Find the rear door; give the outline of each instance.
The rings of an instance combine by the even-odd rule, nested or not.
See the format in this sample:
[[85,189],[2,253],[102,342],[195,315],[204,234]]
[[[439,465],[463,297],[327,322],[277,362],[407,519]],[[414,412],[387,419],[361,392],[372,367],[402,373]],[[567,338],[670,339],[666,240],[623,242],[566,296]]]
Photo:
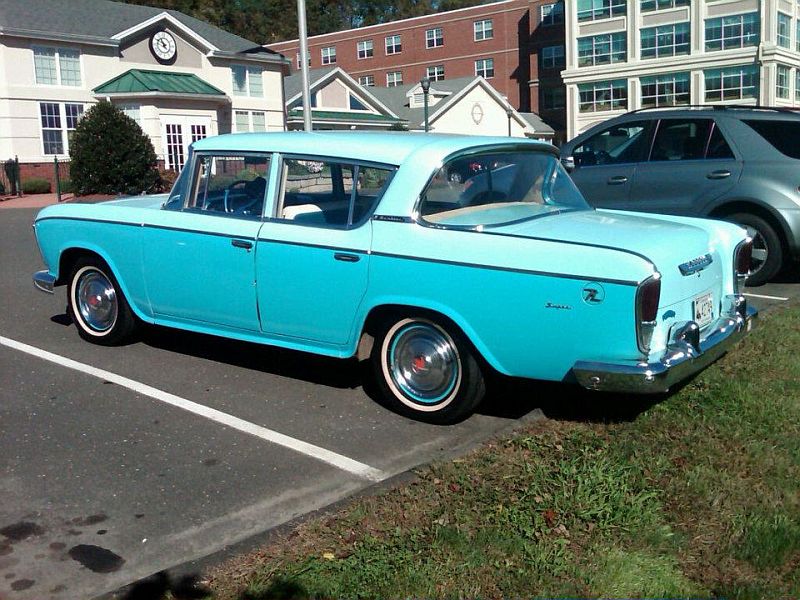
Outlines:
[[738,182],[742,169],[742,161],[738,159],[715,120],[706,118],[666,118],[659,121],[648,160],[640,164],[636,172],[629,200],[623,208],[640,211],[684,215],[697,215],[707,203],[727,192]]
[[624,208],[628,202],[638,162],[646,158],[650,143],[652,126],[649,121],[642,120],[618,124],[603,130],[575,146],[573,152],[576,168],[571,174],[574,181],[589,203],[599,208]]

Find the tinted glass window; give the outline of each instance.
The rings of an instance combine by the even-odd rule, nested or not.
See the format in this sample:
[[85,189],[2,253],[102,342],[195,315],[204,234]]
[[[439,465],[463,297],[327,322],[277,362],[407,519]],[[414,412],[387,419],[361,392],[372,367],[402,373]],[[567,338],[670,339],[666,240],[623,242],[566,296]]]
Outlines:
[[569,209],[585,209],[590,208],[554,155],[538,151],[500,151],[454,159],[445,164],[433,177],[421,199],[420,216],[429,223],[461,227],[489,227],[560,212]]
[[800,121],[790,120],[743,120],[743,122],[754,130],[781,153],[791,158],[800,159],[800,142]]
[[650,157],[650,161],[698,160],[704,158],[706,146],[709,136],[712,121],[707,119],[676,119],[674,120],[662,120],[658,127]]
[[734,155],[730,147],[719,128],[720,127],[715,126],[712,132],[711,138],[709,142],[708,149],[706,157],[710,159],[733,159]]
[[358,223],[373,209],[388,186],[394,171],[393,169],[339,163],[310,159],[286,158],[284,162],[283,200],[278,211],[279,218],[306,224],[323,226],[346,227]]
[[196,158],[193,182],[186,208],[212,214],[220,214],[242,218],[261,218],[266,194],[270,160],[270,155],[230,156],[201,155]]
[[649,141],[647,122],[632,122],[614,126],[591,137],[574,149],[573,156],[577,166],[588,166],[637,162],[643,159],[647,150]]

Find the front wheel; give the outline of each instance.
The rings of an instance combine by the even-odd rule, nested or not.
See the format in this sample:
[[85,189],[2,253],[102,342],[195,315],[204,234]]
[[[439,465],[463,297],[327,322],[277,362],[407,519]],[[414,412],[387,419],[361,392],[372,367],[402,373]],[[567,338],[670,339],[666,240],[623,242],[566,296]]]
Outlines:
[[433,320],[421,317],[408,317],[386,323],[375,340],[370,360],[373,374],[382,400],[391,410],[419,420],[440,424],[450,424],[464,419],[473,412],[485,395],[485,386],[481,370],[472,347],[460,332],[448,329]]
[[109,346],[124,343],[135,330],[136,320],[112,272],[104,262],[94,257],[88,257],[78,261],[74,268],[69,282],[68,295],[68,311],[77,328],[79,335],[85,340],[96,344]]
[[762,285],[774,277],[781,269],[783,257],[783,251],[779,235],[770,224],[760,217],[749,213],[732,214],[728,219],[746,228],[749,236],[753,238],[752,263],[751,270],[746,280],[746,284],[752,286]]

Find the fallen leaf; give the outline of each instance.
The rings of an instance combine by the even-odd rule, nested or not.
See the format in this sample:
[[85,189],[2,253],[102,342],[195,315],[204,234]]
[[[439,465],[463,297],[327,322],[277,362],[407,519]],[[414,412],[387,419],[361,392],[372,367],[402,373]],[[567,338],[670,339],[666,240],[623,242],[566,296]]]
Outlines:
[[326,552],[322,554],[322,556],[323,558],[330,561],[335,560],[335,556],[333,552]]

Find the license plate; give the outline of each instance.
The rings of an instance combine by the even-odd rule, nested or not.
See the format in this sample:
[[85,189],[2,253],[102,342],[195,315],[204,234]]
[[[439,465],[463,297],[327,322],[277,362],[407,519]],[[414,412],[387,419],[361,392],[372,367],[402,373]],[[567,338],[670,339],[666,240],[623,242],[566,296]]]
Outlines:
[[713,297],[712,293],[707,293],[695,297],[693,304],[694,310],[694,320],[701,328],[709,324],[713,318]]

